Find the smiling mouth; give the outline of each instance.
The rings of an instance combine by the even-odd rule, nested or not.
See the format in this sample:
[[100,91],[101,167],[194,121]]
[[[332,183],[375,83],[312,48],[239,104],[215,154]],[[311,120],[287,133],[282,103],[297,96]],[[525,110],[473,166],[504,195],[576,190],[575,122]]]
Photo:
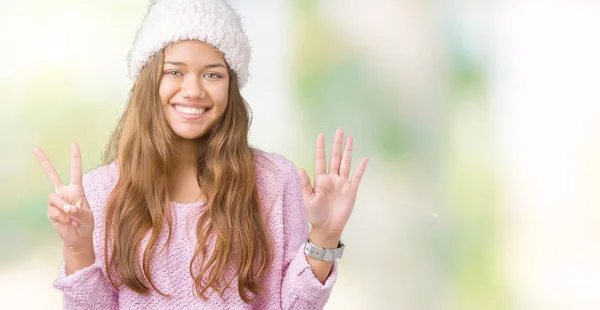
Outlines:
[[186,107],[175,105],[174,108],[175,109],[179,112],[188,115],[201,115],[207,109],[202,109],[190,107]]

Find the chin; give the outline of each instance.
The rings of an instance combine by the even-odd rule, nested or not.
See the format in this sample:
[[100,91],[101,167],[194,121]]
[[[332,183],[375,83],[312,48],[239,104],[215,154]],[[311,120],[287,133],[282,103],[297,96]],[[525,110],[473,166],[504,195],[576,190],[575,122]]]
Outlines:
[[201,122],[194,124],[188,124],[179,122],[175,122],[169,121],[168,123],[174,134],[179,138],[188,140],[192,140],[200,138],[210,134],[211,129],[216,125],[216,121],[209,119],[207,119]]
[[175,135],[180,138],[188,140],[192,140],[197,139],[203,137],[206,133],[206,131],[198,132],[191,132],[187,131],[183,132],[174,131]]

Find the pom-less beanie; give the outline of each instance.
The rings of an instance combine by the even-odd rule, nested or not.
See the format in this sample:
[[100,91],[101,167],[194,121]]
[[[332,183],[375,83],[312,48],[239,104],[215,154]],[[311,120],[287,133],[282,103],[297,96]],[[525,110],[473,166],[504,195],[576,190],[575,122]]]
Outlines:
[[204,42],[214,47],[222,53],[227,64],[237,75],[239,88],[243,88],[249,77],[248,69],[251,56],[251,46],[241,23],[241,18],[230,6],[225,0],[154,0],[151,4],[141,26],[136,35],[132,49],[128,56],[129,75],[132,80],[136,79],[142,69],[153,56],[171,43],[187,40],[196,40]]

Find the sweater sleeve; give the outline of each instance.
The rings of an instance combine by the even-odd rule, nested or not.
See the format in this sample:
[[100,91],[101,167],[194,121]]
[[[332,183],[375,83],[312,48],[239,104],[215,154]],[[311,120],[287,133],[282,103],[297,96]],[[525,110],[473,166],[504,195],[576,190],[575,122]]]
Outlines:
[[295,166],[287,160],[284,169],[285,180],[283,197],[284,245],[284,272],[281,291],[282,295],[282,309],[322,309],[329,298],[333,286],[337,277],[337,262],[333,263],[332,271],[323,285],[315,276],[304,254],[304,244],[308,236],[308,220],[303,205],[299,176]]
[[66,275],[65,270],[64,261],[61,265],[59,272],[59,277],[54,283],[54,287],[63,292],[63,301],[64,309],[118,309],[117,296],[117,292],[109,283],[104,274],[102,265],[97,256],[96,262],[92,265],[79,270],[70,275]]
[[90,207],[94,216],[95,225],[93,235],[93,242],[95,258],[95,262],[90,266],[78,270],[70,275],[66,275],[64,261],[60,266],[58,279],[52,285],[63,292],[63,303],[64,309],[118,309],[118,291],[112,287],[106,276],[106,270],[104,264],[104,227],[105,219],[104,212],[106,201],[109,196],[116,181],[114,175],[114,164],[110,166],[103,166],[89,172],[83,178],[83,184]]

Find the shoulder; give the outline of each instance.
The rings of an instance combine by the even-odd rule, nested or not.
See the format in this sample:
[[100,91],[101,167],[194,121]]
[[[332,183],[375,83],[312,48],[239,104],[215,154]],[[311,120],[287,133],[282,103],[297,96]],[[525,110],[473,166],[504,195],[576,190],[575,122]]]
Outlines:
[[85,190],[99,190],[108,189],[108,185],[118,182],[119,168],[116,162],[114,162],[108,165],[103,165],[95,168],[85,174],[82,179],[82,184]]
[[119,178],[119,169],[117,163],[114,162],[108,165],[103,165],[93,169],[85,174],[82,179],[82,184],[88,201],[93,208],[96,207],[103,206],[110,195]]
[[94,228],[94,245],[97,256],[104,251],[104,244],[105,218],[106,204],[118,180],[119,172],[119,168],[116,162],[114,162],[108,165],[103,165],[95,168],[88,172],[83,176],[82,183],[86,198],[90,206],[96,224]]
[[[304,242],[308,233],[308,220],[304,207],[299,175],[296,166],[290,161],[281,155],[263,152],[259,152],[256,156],[259,191],[265,207],[270,219],[269,222],[274,238],[280,240],[277,242],[285,242],[285,240],[297,235],[299,242]],[[293,253],[296,253],[300,243],[290,245]],[[288,261],[292,259],[288,257]]]
[[295,189],[299,189],[299,176],[295,165],[290,161],[281,155],[254,149],[253,151],[255,159],[256,171],[256,176],[259,193],[263,202],[268,210],[272,205],[277,209],[281,210],[281,206],[289,192],[296,193]]
[[297,177],[297,169],[295,165],[290,161],[283,156],[275,153],[269,153],[258,149],[254,149],[253,151],[255,159],[256,171],[258,178],[262,175],[270,174],[274,174],[282,181],[288,181],[293,178]]

